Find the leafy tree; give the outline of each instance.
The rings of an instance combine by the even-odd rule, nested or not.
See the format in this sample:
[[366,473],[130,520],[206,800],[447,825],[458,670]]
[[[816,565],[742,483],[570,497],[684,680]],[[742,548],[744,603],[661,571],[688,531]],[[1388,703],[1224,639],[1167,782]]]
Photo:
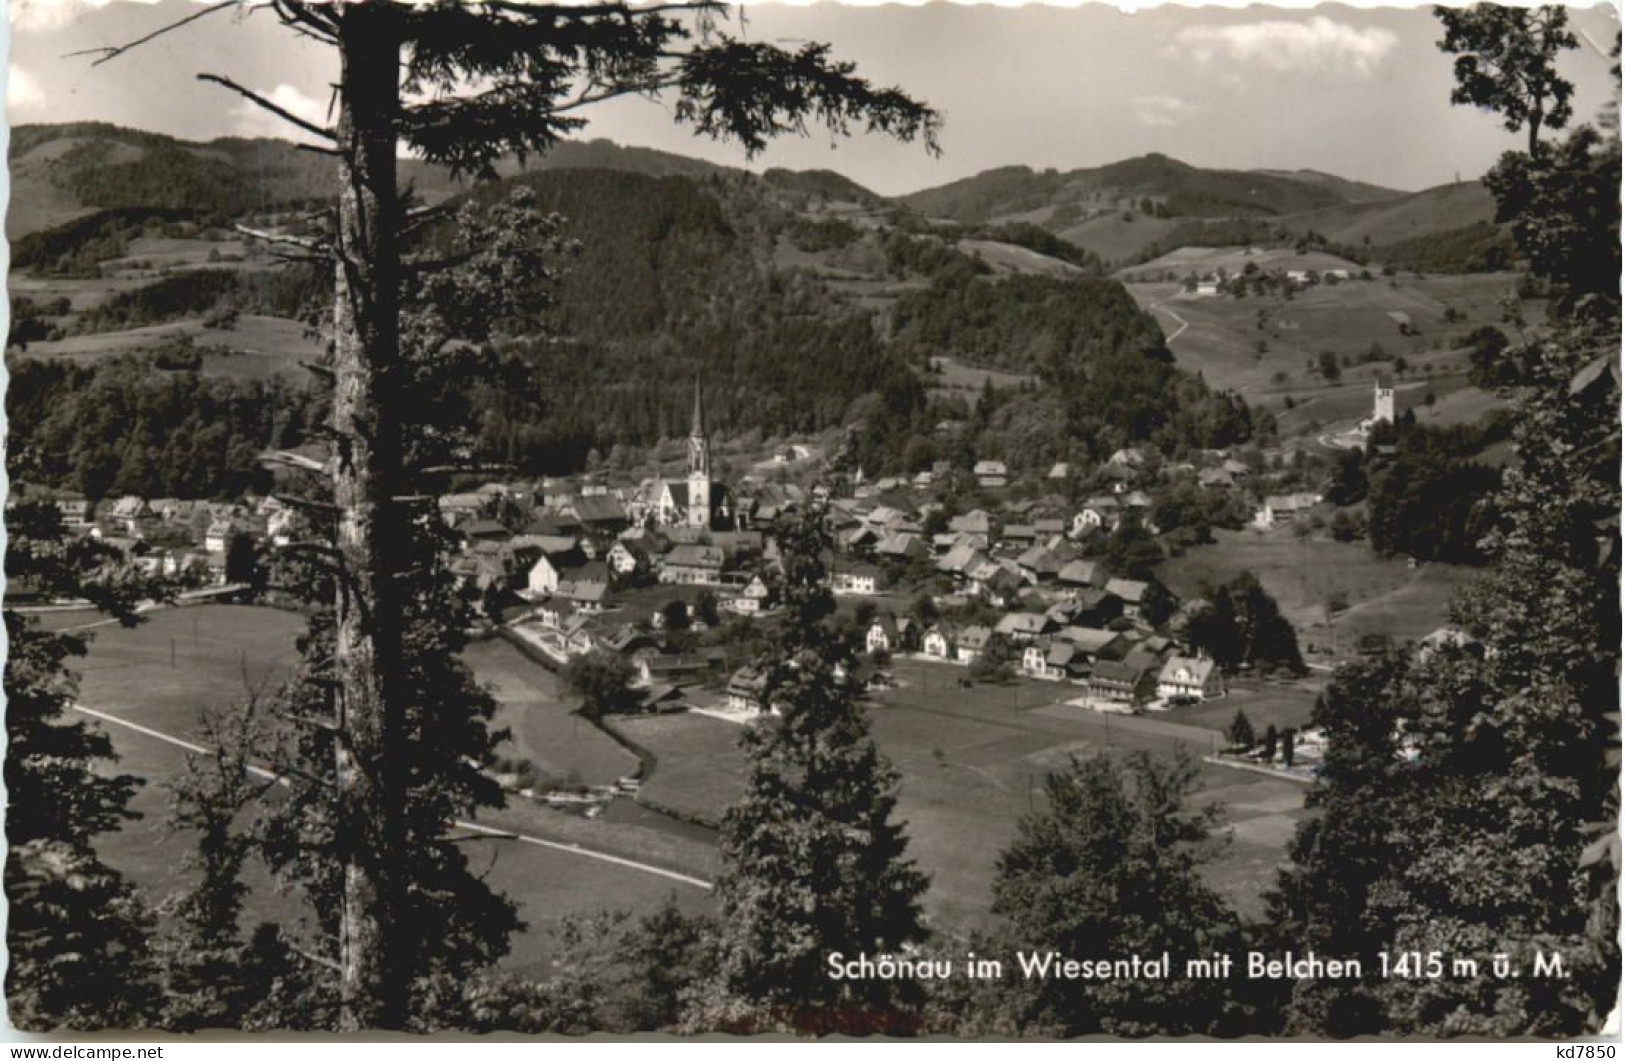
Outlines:
[[1193,646],[1208,653],[1220,666],[1231,670],[1246,665],[1298,674],[1305,671],[1294,628],[1281,614],[1278,606],[1251,572],[1244,571],[1231,581],[1210,592],[1210,607],[1199,610],[1190,620],[1186,636]]
[[905,856],[906,839],[895,815],[897,776],[871,739],[854,672],[857,658],[831,622],[835,604],[826,587],[825,561],[833,543],[821,512],[811,511],[780,528],[786,618],[766,671],[765,698],[779,714],[747,729],[742,740],[749,762],[745,794],[724,818],[720,842],[724,863],[716,888],[721,913],[714,977],[699,986],[685,1026],[708,1029],[867,1033],[913,1028],[918,1001],[911,984],[874,979],[852,980],[830,978],[825,961],[831,953],[890,955],[924,938],[920,903],[928,881]]
[[[1022,818],[1015,838],[998,859],[993,911],[1006,921],[1012,948],[1085,960],[1161,954],[1196,956],[1224,949],[1235,928],[1235,916],[1202,878],[1201,866],[1216,853],[1213,831],[1222,811],[1211,805],[1196,810],[1187,802],[1195,787],[1197,767],[1189,757],[1160,760],[1140,751],[1123,760],[1101,754],[1047,777],[1045,807]],[[1227,1002],[1222,980],[1168,978],[1099,980],[1084,991],[1071,981],[1044,979],[1027,983],[1019,1022],[1027,1031],[1066,1036],[1093,1034],[1137,1035],[1226,1034]]]
[[634,673],[631,663],[620,654],[599,649],[586,654],[573,656],[563,669],[563,678],[570,689],[582,698],[581,713],[592,719],[632,710],[639,702],[631,687]]
[[1522,8],[1482,3],[1466,8],[1435,7],[1434,12],[1446,31],[1439,49],[1457,56],[1454,65],[1456,84],[1451,93],[1451,103],[1470,105],[1500,114],[1507,131],[1526,131],[1530,156],[1541,154],[1540,134],[1544,128],[1561,129],[1572,115],[1572,84],[1557,74],[1557,59],[1562,51],[1575,48],[1579,41],[1569,29],[1566,9],[1559,5]]

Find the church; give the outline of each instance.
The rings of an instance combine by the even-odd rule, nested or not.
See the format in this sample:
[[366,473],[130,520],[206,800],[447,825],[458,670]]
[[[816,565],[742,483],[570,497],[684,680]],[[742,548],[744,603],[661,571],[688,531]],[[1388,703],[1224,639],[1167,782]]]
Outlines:
[[733,529],[732,507],[726,486],[713,480],[707,436],[705,430],[703,400],[700,384],[696,378],[691,432],[687,446],[688,475],[685,480],[656,479],[650,496],[656,523],[662,527],[685,527],[697,529]]

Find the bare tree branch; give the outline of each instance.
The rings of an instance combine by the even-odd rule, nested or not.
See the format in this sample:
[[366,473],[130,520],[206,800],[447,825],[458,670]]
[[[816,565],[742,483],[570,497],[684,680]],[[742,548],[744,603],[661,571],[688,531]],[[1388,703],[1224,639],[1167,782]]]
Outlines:
[[240,6],[243,0],[224,0],[205,9],[166,25],[140,38],[122,45],[94,48],[68,53],[63,58],[69,58],[97,54],[102,56],[90,65],[97,66],[116,58],[131,50],[193,22],[225,9]]
[[226,77],[214,74],[203,73],[196,75],[198,80],[215,83],[236,92],[262,108],[307,131],[328,140],[336,140],[335,134],[332,130],[305,120]]
[[257,229],[241,224],[233,224],[234,230],[249,237],[273,244],[287,244],[317,251],[328,249],[330,245],[314,238],[297,236],[271,232],[267,230]]

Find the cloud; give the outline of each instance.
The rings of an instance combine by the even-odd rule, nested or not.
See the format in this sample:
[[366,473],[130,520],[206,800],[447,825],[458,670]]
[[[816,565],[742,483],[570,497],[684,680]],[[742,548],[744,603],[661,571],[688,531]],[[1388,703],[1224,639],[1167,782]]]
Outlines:
[[45,94],[36,77],[24,68],[13,64],[9,69],[6,104],[9,110],[15,113],[38,109],[43,107],[46,101]]
[[[115,0],[12,0],[9,6],[9,18],[14,29],[21,31],[44,31],[62,28],[83,14],[106,7]],[[154,4],[161,0],[138,0],[145,3]]]
[[1286,73],[1320,73],[1369,79],[1399,42],[1396,33],[1377,27],[1359,28],[1318,15],[1306,21],[1268,20],[1228,25],[1200,24],[1184,28],[1176,34],[1172,50],[1205,67],[1225,60],[1251,67]]
[[[278,116],[246,99],[232,109],[235,134],[246,137],[264,137],[314,142],[314,137]],[[268,93],[262,93],[270,102],[301,118],[319,125],[326,125],[329,121],[326,104],[308,95],[295,86],[283,83]]]
[[1164,127],[1176,125],[1193,117],[1199,112],[1200,108],[1178,97],[1169,95],[1148,95],[1134,97],[1131,101],[1136,116],[1142,124],[1157,127]]

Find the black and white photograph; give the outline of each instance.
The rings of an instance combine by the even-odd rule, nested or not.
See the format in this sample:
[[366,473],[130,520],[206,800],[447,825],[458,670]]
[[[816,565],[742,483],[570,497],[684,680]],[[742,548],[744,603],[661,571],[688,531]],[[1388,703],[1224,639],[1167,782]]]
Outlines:
[[456,1055],[501,1043],[758,1041],[1167,1042],[1534,1042],[1562,1057],[1613,1058],[1620,992],[1621,30],[1615,5],[1213,6],[555,0],[8,0],[6,107],[4,1007],[9,1056],[187,1058],[256,1044],[409,1044]]

